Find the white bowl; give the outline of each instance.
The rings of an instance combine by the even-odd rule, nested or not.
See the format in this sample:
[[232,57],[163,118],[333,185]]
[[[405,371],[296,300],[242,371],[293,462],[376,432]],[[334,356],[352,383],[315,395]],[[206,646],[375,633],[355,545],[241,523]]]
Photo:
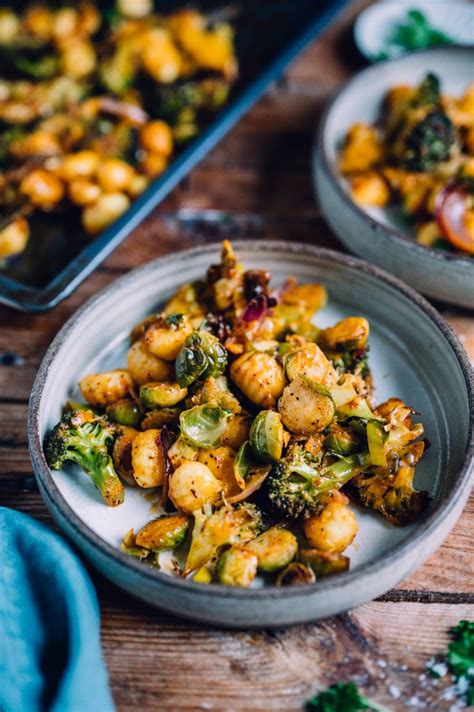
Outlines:
[[371,123],[377,119],[383,98],[390,87],[400,83],[416,84],[431,70],[441,78],[443,91],[460,95],[474,78],[474,49],[450,47],[424,50],[373,65],[359,73],[345,84],[330,102],[320,122],[317,140],[313,149],[313,173],[316,192],[322,213],[334,231],[349,250],[392,273],[430,297],[468,308],[474,308],[474,258],[461,256],[438,249],[425,247],[416,242],[402,221],[401,208],[364,209],[351,199],[347,182],[338,170],[338,155],[344,136],[355,121]]
[[310,585],[285,588],[270,586],[246,590],[216,585],[204,585],[170,576],[120,552],[119,545],[124,534],[130,527],[139,528],[152,517],[146,492],[127,488],[124,504],[117,508],[106,507],[89,479],[78,468],[51,473],[41,448],[46,433],[60,418],[62,405],[85,373],[124,364],[130,328],[147,314],[155,312],[181,283],[202,277],[210,263],[218,261],[219,245],[211,245],[161,258],[123,277],[84,305],[61,330],[50,347],[39,370],[31,395],[28,430],[31,456],[40,491],[60,527],[104,575],[134,595],[167,611],[200,621],[236,627],[265,627],[306,621],[338,613],[383,594],[431,555],[446,537],[461,512],[469,492],[472,392],[468,359],[448,326],[424,299],[393,278],[354,258],[296,243],[274,242],[241,242],[234,245],[245,267],[270,269],[278,286],[291,274],[303,282],[320,281],[329,287],[329,305],[317,315],[316,323],[325,326],[348,314],[364,314],[371,322],[371,360],[379,400],[397,394],[420,412],[431,446],[417,468],[416,486],[428,490],[433,500],[428,512],[418,523],[399,529],[367,510],[358,509],[360,531],[350,551],[351,571]]

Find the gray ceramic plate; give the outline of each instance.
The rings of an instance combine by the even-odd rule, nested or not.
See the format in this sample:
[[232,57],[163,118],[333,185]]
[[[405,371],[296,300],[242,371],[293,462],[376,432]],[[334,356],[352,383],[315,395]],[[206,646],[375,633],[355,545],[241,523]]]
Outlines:
[[417,84],[429,70],[441,77],[443,92],[461,94],[474,79],[474,49],[450,47],[418,51],[393,60],[378,63],[360,72],[340,89],[328,106],[319,126],[318,138],[313,151],[314,180],[321,209],[329,224],[348,249],[375,264],[391,272],[428,296],[465,307],[474,308],[474,257],[460,256],[437,249],[424,247],[416,243],[413,235],[403,221],[401,209],[364,209],[351,200],[346,182],[337,170],[337,154],[344,136],[351,125],[357,121],[372,123],[378,116],[382,100],[387,90],[396,83]]
[[433,308],[409,288],[360,260],[304,245],[281,242],[241,242],[234,245],[246,267],[270,269],[277,285],[293,274],[301,281],[321,281],[329,288],[329,305],[318,315],[317,323],[324,326],[348,314],[364,314],[371,322],[371,362],[380,401],[396,393],[420,412],[431,446],[417,469],[417,486],[429,490],[433,499],[428,515],[416,525],[398,529],[366,511],[358,511],[360,531],[350,551],[351,572],[312,585],[283,589],[263,587],[247,590],[201,585],[185,580],[173,578],[121,553],[118,547],[123,534],[131,527],[139,527],[151,518],[149,499],[140,491],[127,489],[125,503],[116,510],[105,506],[87,477],[75,470],[51,473],[42,454],[42,441],[47,430],[60,418],[61,405],[84,373],[123,364],[131,326],[159,307],[181,283],[203,276],[209,264],[218,260],[219,245],[210,245],[159,259],[121,279],[84,305],[62,329],[50,347],[41,366],[31,396],[29,420],[30,451],[39,486],[46,503],[61,528],[103,574],[134,595],[165,610],[201,621],[237,627],[273,626],[305,621],[341,612],[378,596],[393,586],[435,551],[454,525],[468,496],[471,432],[469,367],[466,356],[450,329]]

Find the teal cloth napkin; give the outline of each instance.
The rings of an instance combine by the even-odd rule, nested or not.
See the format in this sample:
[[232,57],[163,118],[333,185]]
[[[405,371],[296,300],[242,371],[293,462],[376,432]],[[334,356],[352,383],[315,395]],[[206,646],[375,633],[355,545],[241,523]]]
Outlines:
[[0,507],[0,711],[5,712],[113,712],[114,708],[108,685],[107,673],[101,656],[100,641],[100,621],[97,600],[91,581],[77,558],[60,538],[44,526],[22,513]]

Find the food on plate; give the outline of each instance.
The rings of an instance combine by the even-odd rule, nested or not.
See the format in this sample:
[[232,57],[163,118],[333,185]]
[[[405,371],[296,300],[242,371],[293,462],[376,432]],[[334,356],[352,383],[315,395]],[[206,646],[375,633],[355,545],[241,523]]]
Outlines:
[[120,506],[130,486],[154,493],[153,516],[125,534],[121,550],[168,572],[200,582],[247,587],[260,575],[280,585],[298,585],[347,571],[350,561],[345,553],[358,535],[358,521],[351,500],[400,527],[417,520],[429,504],[429,494],[414,487],[415,467],[425,451],[422,423],[414,422],[414,411],[396,396],[376,406],[368,356],[370,324],[364,316],[349,316],[326,328],[317,328],[312,317],[326,302],[326,290],[319,284],[298,285],[291,277],[280,288],[272,288],[268,271],[243,269],[227,240],[222,247],[221,263],[210,266],[204,279],[178,288],[161,313],[146,316],[131,332],[128,367],[83,376],[78,386],[85,402],[68,401],[61,421],[45,436],[44,453],[51,469],[62,469],[67,462],[77,463],[96,486],[108,506]]
[[474,254],[474,84],[470,85],[461,96],[455,97],[442,93],[439,78],[430,72],[418,86],[401,85],[393,86],[385,97],[380,116],[375,124],[355,123],[346,134],[339,158],[339,168],[349,183],[351,195],[355,202],[364,207],[380,208],[393,204],[401,207],[408,222],[414,225],[418,243],[461,253],[467,256]]
[[219,16],[206,16],[196,10],[184,9],[165,15],[154,12],[152,2],[117,2],[115,7],[105,9],[91,0],[84,0],[71,6],[41,3],[27,4],[21,9],[0,8],[0,263],[23,252],[29,239],[34,240],[34,220],[44,213],[57,213],[59,221],[66,211],[77,213],[77,220],[90,237],[98,234],[123,214],[154,178],[164,171],[180,145],[193,137],[226,100],[238,71],[232,27]]

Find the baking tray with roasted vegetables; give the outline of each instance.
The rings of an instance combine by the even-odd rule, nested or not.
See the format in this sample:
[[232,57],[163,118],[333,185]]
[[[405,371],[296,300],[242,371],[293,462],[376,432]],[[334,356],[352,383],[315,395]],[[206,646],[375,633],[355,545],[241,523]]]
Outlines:
[[88,0],[69,6],[28,5],[21,11],[0,9],[0,121],[2,125],[0,141],[0,208],[3,214],[0,229],[0,264],[4,267],[30,244],[33,252],[40,222],[67,219],[79,222],[88,236],[97,235],[117,219],[148,186],[151,180],[164,172],[178,147],[193,137],[226,100],[238,73],[231,24],[188,8],[165,15],[155,13],[151,0],[118,0],[117,5],[102,13],[99,5]]
[[474,83],[469,85],[461,96],[453,96],[443,93],[438,76],[429,72],[418,87],[405,84],[393,86],[385,97],[379,119],[375,124],[355,123],[347,133],[340,155],[339,168],[349,182],[352,199],[359,205],[366,208],[385,208],[390,205],[398,207],[403,211],[410,232],[413,227],[416,240],[421,245],[439,248],[466,256],[474,255]]
[[298,584],[347,571],[350,560],[344,552],[353,542],[358,532],[357,514],[349,505],[351,500],[400,527],[419,519],[429,503],[428,493],[414,489],[415,468],[425,449],[422,423],[415,422],[413,409],[395,396],[376,406],[368,356],[370,323],[362,316],[350,316],[322,330],[313,324],[313,315],[324,306],[327,296],[322,284],[298,284],[291,277],[277,290],[270,288],[270,274],[263,270],[244,270],[227,241],[222,246],[221,262],[210,266],[203,280],[181,286],[160,313],[148,316],[132,330],[126,367],[85,375],[78,384],[84,402],[67,401],[61,421],[47,433],[43,448],[51,470],[62,470],[69,462],[79,466],[99,490],[106,506],[119,507],[130,488],[140,488],[151,503],[150,521],[136,531],[125,532],[121,550],[169,573],[202,582],[247,587],[263,579],[281,585]]

